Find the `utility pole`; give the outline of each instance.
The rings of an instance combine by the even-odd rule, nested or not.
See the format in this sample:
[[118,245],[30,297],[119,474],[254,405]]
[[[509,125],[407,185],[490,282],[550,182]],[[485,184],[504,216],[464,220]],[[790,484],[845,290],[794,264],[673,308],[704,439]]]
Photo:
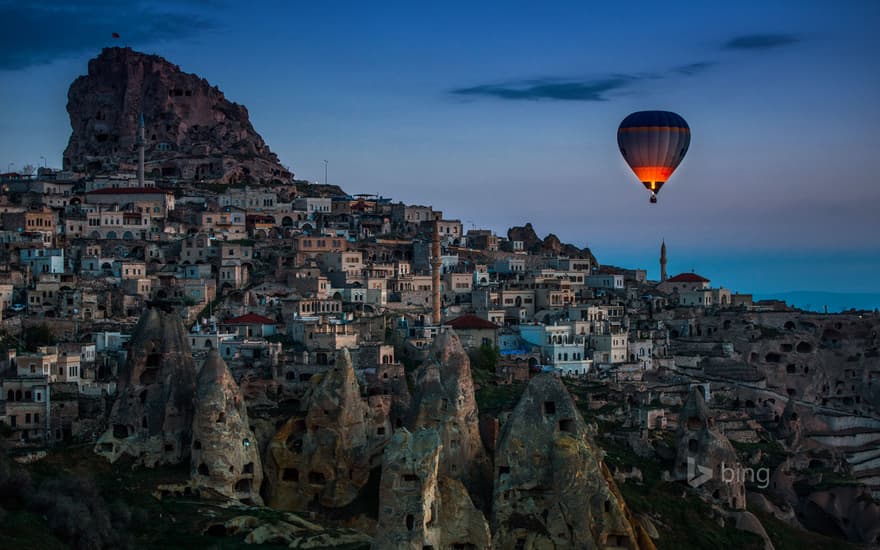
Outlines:
[[324,162],[324,185],[327,185],[328,179],[327,175],[328,173],[328,160],[325,159],[323,162]]

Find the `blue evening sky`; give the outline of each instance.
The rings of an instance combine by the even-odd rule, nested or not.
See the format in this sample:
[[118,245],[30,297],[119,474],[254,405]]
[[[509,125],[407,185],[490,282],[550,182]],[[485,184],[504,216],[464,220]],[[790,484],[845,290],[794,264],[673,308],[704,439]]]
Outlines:
[[[324,159],[329,160],[329,181],[353,193],[377,193],[407,202],[430,203],[466,223],[506,233],[507,227],[531,221],[541,237],[552,231],[564,241],[591,246],[601,263],[645,267],[656,278],[660,238],[668,242],[671,272],[696,270],[718,284],[745,292],[768,293],[800,290],[875,291],[880,267],[880,188],[874,180],[880,139],[880,1],[609,2],[601,1],[414,2],[344,1],[237,2],[216,0],[115,2],[111,0],[0,2],[0,170],[43,162],[59,167],[70,129],[65,109],[67,88],[104,45],[125,45],[160,55],[219,86],[229,99],[247,105],[255,128],[298,178],[324,181]],[[673,110],[689,121],[693,135],[689,154],[653,205],[617,152],[616,127],[629,112],[646,109]]]

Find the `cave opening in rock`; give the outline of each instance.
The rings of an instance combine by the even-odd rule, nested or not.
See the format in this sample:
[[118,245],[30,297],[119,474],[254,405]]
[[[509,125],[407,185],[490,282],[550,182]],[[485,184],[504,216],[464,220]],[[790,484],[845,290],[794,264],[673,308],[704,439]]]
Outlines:
[[797,344],[796,349],[797,353],[809,353],[813,351],[813,347],[809,342],[802,341]]
[[226,528],[224,524],[213,524],[204,532],[209,536],[226,536],[227,532]]
[[555,414],[556,410],[556,403],[553,401],[545,401],[543,405],[544,414],[549,415]]

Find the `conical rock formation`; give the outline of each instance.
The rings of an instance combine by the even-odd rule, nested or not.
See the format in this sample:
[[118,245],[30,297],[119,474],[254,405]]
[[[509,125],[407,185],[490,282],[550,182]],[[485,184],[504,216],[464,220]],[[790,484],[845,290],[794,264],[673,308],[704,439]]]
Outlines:
[[249,427],[247,411],[241,393],[226,364],[215,349],[211,349],[198,377],[191,460],[191,473],[194,485],[202,489],[211,489],[226,497],[256,504],[263,504],[259,493],[263,477],[257,442]]
[[159,464],[177,464],[190,455],[196,372],[185,329],[179,316],[152,308],[142,315],[132,335],[129,357],[120,373],[116,400],[111,410],[109,428],[98,441],[95,451],[113,462],[126,453],[149,467]]
[[745,509],[746,498],[741,465],[734,449],[729,440],[715,426],[714,418],[705,402],[703,391],[700,387],[696,386],[691,389],[689,397],[679,415],[679,426],[676,436],[677,444],[676,451],[675,474],[677,479],[684,480],[710,501],[731,509]]
[[367,420],[370,412],[360,395],[359,387],[348,350],[343,349],[336,362],[320,379],[307,397],[307,414],[305,418],[292,418],[280,428],[268,446],[264,463],[264,470],[267,483],[267,504],[274,508],[289,510],[305,510],[314,501],[326,508],[338,508],[350,503],[368,479],[370,470]]
[[477,500],[489,475],[488,459],[479,432],[479,420],[469,359],[454,331],[447,331],[437,335],[427,361],[415,371],[415,389],[412,401],[409,426],[414,431],[422,428],[435,429],[440,436],[442,447],[439,469],[442,476],[461,480]]
[[589,439],[587,427],[564,385],[554,373],[542,373],[532,379],[502,431],[496,453],[496,470],[492,527],[494,548],[580,548],[584,549],[619,548],[639,549],[637,528],[633,523],[610,475],[601,462],[599,452]]
[[380,508],[377,532],[373,548],[379,550],[438,548],[489,548],[490,536],[488,525],[482,513],[475,508],[465,488],[459,481],[438,475],[442,445],[437,431],[432,429],[420,430],[413,434],[402,428],[394,434],[384,452],[380,490]]

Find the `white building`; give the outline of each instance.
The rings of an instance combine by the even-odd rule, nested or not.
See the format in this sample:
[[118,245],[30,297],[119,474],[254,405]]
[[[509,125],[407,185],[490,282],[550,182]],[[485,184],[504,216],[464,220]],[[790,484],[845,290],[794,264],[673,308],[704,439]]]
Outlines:
[[585,285],[591,288],[613,290],[624,290],[624,276],[617,274],[598,274],[585,277]]
[[638,363],[649,369],[653,367],[653,340],[649,339],[640,339],[638,340],[630,341],[627,346],[629,355],[628,359],[630,363]]
[[494,272],[502,274],[518,274],[525,273],[526,269],[526,261],[524,257],[509,257],[497,260],[494,265]]
[[324,197],[302,197],[296,199],[294,203],[294,210],[305,211],[311,218],[314,214],[323,213],[330,213],[332,209],[332,199]]
[[563,375],[582,376],[588,374],[593,362],[587,358],[585,350],[586,336],[577,333],[577,329],[572,325],[554,325],[524,324],[520,327],[520,337],[527,343],[540,348],[542,360],[545,364],[551,366]]
[[604,334],[593,334],[590,338],[591,346],[593,350],[593,359],[595,363],[610,364],[617,364],[626,362],[627,358],[628,344],[628,337],[627,333],[623,331],[611,332]]

